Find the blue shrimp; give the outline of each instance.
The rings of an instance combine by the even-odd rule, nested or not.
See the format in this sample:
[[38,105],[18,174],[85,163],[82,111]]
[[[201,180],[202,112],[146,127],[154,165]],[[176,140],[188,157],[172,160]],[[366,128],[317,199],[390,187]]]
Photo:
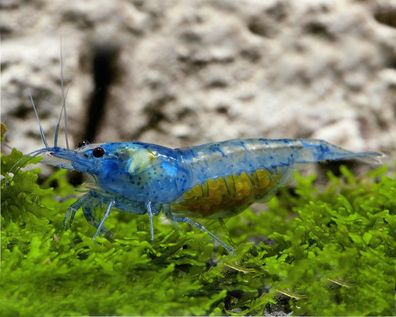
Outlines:
[[[89,223],[97,228],[94,238],[107,229],[103,225],[114,207],[122,211],[140,215],[148,214],[151,238],[154,240],[153,217],[162,212],[173,221],[187,223],[206,233],[232,254],[233,249],[193,218],[204,218],[221,219],[236,215],[254,203],[268,200],[289,177],[291,170],[300,164],[326,161],[355,159],[370,163],[378,163],[382,154],[375,152],[351,152],[321,140],[301,139],[239,139],[175,149],[153,144],[138,142],[115,142],[84,145],[75,149],[64,148],[57,146],[59,124],[56,129],[54,146],[50,148],[42,131],[41,133],[45,147],[35,152],[36,155],[45,153],[44,162],[62,168],[74,170],[94,176],[95,186],[68,208],[63,225],[69,228],[77,210],[81,208],[85,217]],[[94,220],[93,209],[100,204],[106,204],[107,208],[101,221]]]
[[[114,207],[122,211],[139,215],[148,215],[151,239],[154,239],[153,217],[162,212],[172,221],[189,224],[206,233],[232,254],[233,248],[192,218],[204,218],[221,219],[238,214],[254,203],[268,200],[288,179],[292,170],[300,164],[328,161],[356,159],[368,163],[380,163],[381,152],[352,152],[341,148],[322,140],[302,139],[239,139],[174,149],[154,144],[138,142],[117,142],[93,144],[85,144],[75,149],[70,149],[67,137],[67,118],[63,80],[63,70],[61,57],[61,69],[62,107],[54,135],[54,146],[49,146],[39,119],[33,99],[30,94],[30,99],[38,122],[41,138],[45,147],[30,153],[34,156],[44,154],[44,162],[54,166],[89,174],[94,178],[95,185],[85,194],[69,207],[63,222],[64,229],[70,227],[77,211],[81,208],[87,221],[96,228],[95,238],[102,232],[108,232],[103,225]],[[62,115],[64,119],[66,148],[58,147],[58,138]],[[99,221],[93,216],[93,210],[102,203],[107,205],[103,218]]]

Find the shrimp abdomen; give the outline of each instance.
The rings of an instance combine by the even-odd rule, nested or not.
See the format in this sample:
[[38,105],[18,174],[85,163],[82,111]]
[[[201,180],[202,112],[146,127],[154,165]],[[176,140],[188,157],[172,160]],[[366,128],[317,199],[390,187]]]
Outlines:
[[245,209],[254,202],[266,200],[278,187],[286,181],[290,170],[290,164],[284,163],[279,155],[263,155],[263,151],[266,147],[265,143],[258,140],[248,139],[246,140],[233,140],[203,145],[190,148],[179,149],[180,156],[184,166],[189,172],[191,178],[190,187],[175,201],[171,205],[171,210],[174,214],[197,217],[215,218],[231,216]]
[[189,172],[190,178],[190,185],[178,199],[172,202],[170,206],[172,213],[187,216],[205,217],[214,218],[231,216],[243,210],[253,203],[259,201],[263,201],[270,197],[276,190],[280,186],[287,181],[290,172],[295,165],[330,160],[339,160],[356,159],[371,162],[378,160],[381,154],[373,152],[354,153],[320,140],[296,139],[281,139],[277,140],[259,139],[240,139],[208,144],[178,150],[183,165]]

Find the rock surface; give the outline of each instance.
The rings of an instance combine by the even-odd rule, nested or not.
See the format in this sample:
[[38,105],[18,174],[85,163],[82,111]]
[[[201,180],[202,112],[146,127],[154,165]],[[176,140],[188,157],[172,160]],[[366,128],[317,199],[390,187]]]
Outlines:
[[[95,126],[94,138],[98,141],[138,140],[172,146],[184,146],[238,137],[299,137],[320,138],[352,150],[380,150],[394,158],[396,153],[396,1],[260,0],[233,1],[229,0],[195,1],[169,0],[165,1],[139,0],[40,1],[2,0],[0,25],[3,36],[1,65],[2,71],[1,89],[2,119],[9,128],[8,143],[27,152],[41,147],[38,129],[27,95],[30,87],[48,136],[52,136],[61,105],[59,50],[62,35],[64,80],[68,90],[67,101],[70,133],[74,146],[78,143],[92,122]],[[105,89],[94,82],[92,66],[98,55],[111,60]],[[98,97],[103,104],[103,116],[95,115],[96,104],[92,96],[103,89],[107,92]]]

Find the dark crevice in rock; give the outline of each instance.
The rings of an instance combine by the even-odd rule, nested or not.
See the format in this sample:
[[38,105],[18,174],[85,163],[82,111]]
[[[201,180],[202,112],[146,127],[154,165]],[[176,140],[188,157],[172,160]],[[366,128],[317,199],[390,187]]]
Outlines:
[[164,112],[163,108],[166,104],[175,100],[174,96],[168,95],[167,96],[163,96],[149,104],[145,107],[144,112],[147,117],[147,123],[131,135],[130,139],[137,139],[148,130],[160,130],[160,124],[164,121],[168,121],[168,120]]
[[110,88],[114,82],[117,74],[117,62],[120,50],[119,46],[106,44],[104,45],[96,45],[93,49],[92,69],[92,73],[94,84],[94,89],[90,98],[89,105],[87,111],[87,121],[85,125],[85,129],[82,140],[87,140],[89,143],[94,141],[105,113],[105,109],[107,105],[107,99]]
[[394,55],[391,55],[392,53],[389,54],[390,56],[387,58],[385,66],[387,68],[396,69],[396,51]]
[[376,8],[374,13],[374,17],[378,22],[388,26],[391,27],[396,28],[396,5],[393,3],[389,1],[389,2],[380,3]]
[[248,24],[248,28],[250,32],[258,36],[265,37],[271,37],[273,34],[273,30],[270,25],[266,25],[263,21],[263,19],[259,19],[255,18],[257,19],[252,19]]
[[304,27],[305,32],[306,32],[315,36],[320,37],[327,40],[334,41],[336,38],[334,34],[330,31],[327,25],[320,21],[311,21],[307,23],[306,23]]
[[16,109],[10,113],[16,118],[24,120],[30,116],[32,110],[24,104],[21,104],[14,108]]

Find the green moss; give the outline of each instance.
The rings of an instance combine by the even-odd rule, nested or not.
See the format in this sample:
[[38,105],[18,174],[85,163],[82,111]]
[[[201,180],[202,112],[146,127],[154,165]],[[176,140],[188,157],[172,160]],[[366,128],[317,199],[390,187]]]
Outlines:
[[[1,158],[2,178],[1,251],[0,316],[123,315],[194,315],[262,314],[279,310],[299,315],[394,315],[396,204],[396,177],[386,176],[386,167],[379,168],[360,178],[355,178],[345,167],[340,178],[330,175],[328,185],[320,191],[313,185],[315,178],[296,175],[297,185],[295,192],[283,191],[268,203],[268,211],[257,213],[248,210],[226,222],[237,250],[236,255],[227,255],[222,248],[213,246],[208,236],[181,224],[178,230],[158,216],[155,221],[155,241],[150,243],[147,217],[113,212],[106,225],[114,233],[114,242],[101,237],[92,241],[94,229],[88,225],[79,212],[71,229],[63,233],[58,230],[67,208],[79,193],[67,183],[64,170],[57,172],[41,186],[37,185],[38,169],[8,173],[15,162],[23,156],[16,150]],[[55,181],[58,185],[55,190],[48,185]]]

